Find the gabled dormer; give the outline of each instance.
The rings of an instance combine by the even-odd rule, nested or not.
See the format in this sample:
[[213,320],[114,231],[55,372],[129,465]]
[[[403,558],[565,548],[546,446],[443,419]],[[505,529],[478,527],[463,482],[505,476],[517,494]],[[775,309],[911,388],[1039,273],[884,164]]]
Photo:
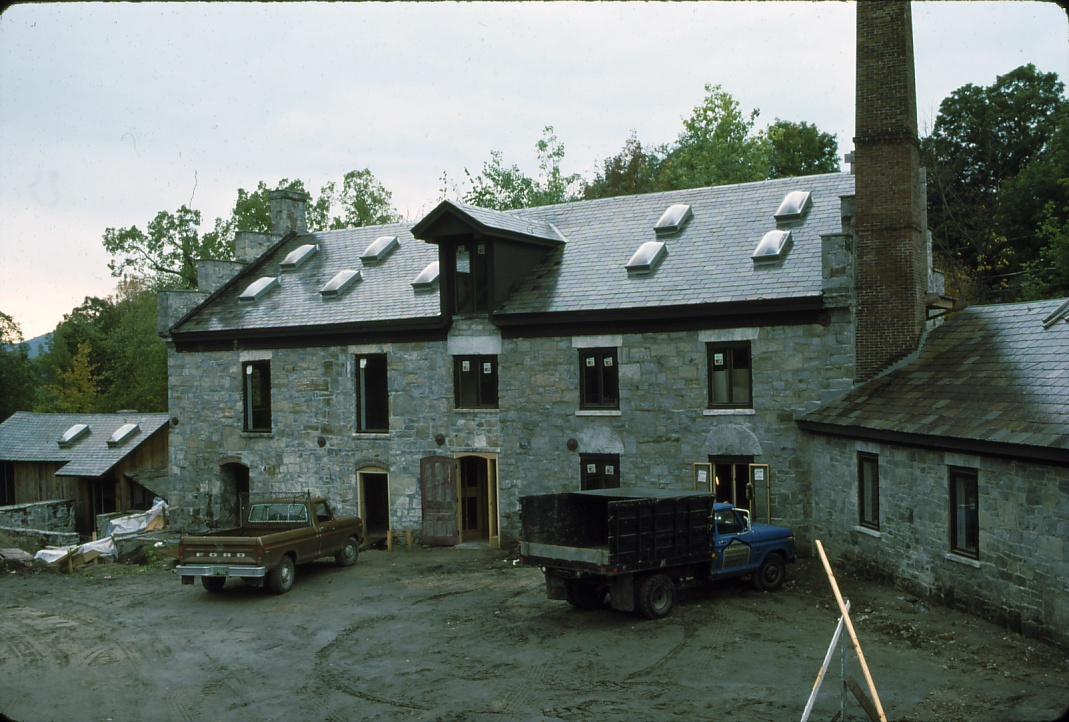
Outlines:
[[413,237],[438,245],[442,307],[443,315],[488,315],[503,302],[516,284],[536,269],[548,252],[563,246],[567,240],[550,222],[524,217],[521,213],[497,211],[470,206],[451,200],[444,200],[412,228]]

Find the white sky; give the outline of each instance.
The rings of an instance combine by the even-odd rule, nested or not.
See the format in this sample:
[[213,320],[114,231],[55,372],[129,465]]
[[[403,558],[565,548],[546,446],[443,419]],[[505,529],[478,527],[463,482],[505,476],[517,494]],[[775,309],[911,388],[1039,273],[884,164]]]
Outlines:
[[[395,206],[410,219],[433,207],[443,170],[459,181],[466,166],[476,173],[493,148],[534,175],[534,144],[550,123],[566,146],[565,171],[591,175],[597,162],[619,150],[631,129],[648,145],[671,141],[708,83],[719,83],[748,109],[760,108],[759,128],[778,118],[807,121],[837,135],[841,154],[850,150],[853,131],[854,13],[853,3],[704,3],[226,4],[32,4],[11,7],[0,16],[0,309],[16,318],[27,338],[48,332],[87,295],[108,295],[115,288],[100,239],[106,226],[144,225],[159,211],[190,203],[203,213],[206,228],[233,205],[237,188],[301,177],[313,192],[351,169],[369,167],[394,195]],[[923,3],[912,5],[921,132],[932,125],[940,100],[963,83],[990,84],[996,77],[1028,61],[1069,80],[1069,31],[1065,13],[1053,3]]]

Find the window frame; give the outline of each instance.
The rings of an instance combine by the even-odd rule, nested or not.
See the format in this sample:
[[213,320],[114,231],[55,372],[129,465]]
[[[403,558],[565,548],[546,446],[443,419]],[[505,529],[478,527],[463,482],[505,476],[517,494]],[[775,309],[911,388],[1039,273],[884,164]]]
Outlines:
[[[858,525],[862,527],[876,531],[880,531],[880,499],[879,454],[872,452],[858,451],[857,456],[858,480]],[[870,481],[875,487],[874,501],[870,519],[866,517],[866,505],[865,501],[866,481],[864,472],[866,463],[870,463],[875,477]]]
[[[457,315],[488,313],[490,305],[490,285],[489,281],[491,262],[491,244],[485,239],[470,239],[458,242],[452,246],[449,268],[451,276],[451,311]],[[470,293],[462,305],[458,266],[458,252],[462,246],[468,253],[470,279],[467,286]],[[481,245],[483,252],[478,252]],[[477,262],[477,258],[483,259]]]
[[[591,490],[611,488],[620,488],[620,454],[591,453],[591,454],[579,454],[580,466],[580,490]],[[603,481],[609,476],[606,469],[606,465],[611,465],[613,469],[612,477],[616,482],[614,486],[608,486]],[[587,482],[593,479],[601,479],[601,486],[592,486]],[[595,464],[598,468],[593,472],[587,472],[587,464]]]
[[[620,410],[619,362],[619,349],[615,347],[592,347],[578,349],[579,377],[579,409],[584,410]],[[598,369],[597,380],[596,401],[587,401],[588,389],[586,367],[586,360],[589,356],[595,359],[594,366]],[[614,397],[606,402],[605,368],[612,368],[614,380]],[[611,358],[612,364],[605,365],[605,358]]]
[[[389,370],[388,355],[383,353],[354,354],[353,380],[354,384],[354,428],[356,433],[365,433],[388,434],[390,417],[389,384]],[[367,410],[364,405],[369,394],[365,393],[362,381],[362,360],[369,361],[373,359],[382,361],[384,377],[383,382],[385,386],[382,396],[384,405],[384,426],[368,427],[367,416]]]
[[[753,355],[751,342],[747,340],[730,342],[710,342],[706,343],[707,359],[707,409],[753,409]],[[749,399],[745,402],[735,402],[734,397],[734,387],[732,376],[735,370],[735,358],[733,353],[737,350],[745,350],[749,358],[749,364],[747,378],[747,384],[749,392]],[[731,400],[720,402],[716,401],[714,397],[714,353],[725,353],[725,358],[729,361],[727,365],[728,381],[727,390]]]
[[[948,466],[949,539],[951,553],[960,556],[972,559],[979,560],[979,475],[977,469],[964,467]],[[973,499],[975,506],[972,539],[966,539],[966,545],[972,540],[972,547],[957,545],[958,527],[957,511],[959,504],[956,481],[960,479],[971,482]],[[966,527],[965,534],[969,536],[968,519],[966,519]],[[966,499],[968,494],[966,489]]]
[[[497,355],[455,355],[454,360],[454,409],[499,409],[499,364]],[[464,387],[461,382],[463,373],[475,373],[474,393],[475,399],[462,399]],[[493,386],[492,399],[483,398],[488,394],[482,383],[483,375],[489,375]],[[465,361],[474,364],[474,370],[463,372],[462,368]],[[491,362],[492,368],[490,374],[485,374],[483,365]]]
[[[241,361],[242,393],[243,419],[243,431],[249,433],[271,433],[273,425],[271,395],[272,388],[271,377],[271,361],[267,359]],[[260,378],[263,386],[260,391],[261,398],[265,402],[255,406],[255,392],[253,385],[255,378]],[[266,425],[257,424],[257,416],[266,412]]]

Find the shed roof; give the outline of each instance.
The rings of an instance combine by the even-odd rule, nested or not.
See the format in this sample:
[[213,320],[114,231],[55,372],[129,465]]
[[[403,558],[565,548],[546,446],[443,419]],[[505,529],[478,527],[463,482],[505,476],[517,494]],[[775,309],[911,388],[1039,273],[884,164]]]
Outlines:
[[[438,288],[414,289],[411,281],[438,256],[437,246],[416,239],[411,232],[423,233],[445,212],[461,215],[483,231],[506,238],[522,236],[547,248],[541,264],[530,271],[493,315],[497,318],[566,312],[602,311],[803,298],[819,299],[822,292],[821,235],[842,232],[841,198],[854,193],[854,176],[838,173],[742,184],[600,199],[500,212],[446,200],[415,225],[399,224],[295,235],[277,245],[171,330],[175,335],[220,332],[354,327],[442,321]],[[804,218],[791,223],[794,245],[783,262],[755,266],[750,254],[766,232],[777,227],[774,215],[786,193],[796,190],[809,190],[813,201]],[[650,240],[665,240],[668,255],[653,273],[629,276],[625,265],[638,247]],[[653,228],[665,209],[676,203],[691,205],[694,217],[681,232],[658,237]],[[381,235],[397,235],[401,247],[380,265],[364,266],[359,257],[368,244]],[[363,279],[337,298],[326,299],[318,292],[339,270],[362,270]],[[253,303],[238,304],[237,297],[248,284],[261,276],[279,276],[280,284]],[[320,250],[295,272],[281,272],[279,263],[291,250],[308,243],[318,243]]]
[[[101,477],[167,424],[169,417],[167,413],[125,413],[103,414],[17,412],[0,424],[0,460],[6,461],[59,463],[64,465],[55,473],[59,476]],[[67,448],[60,447],[58,441],[65,431],[75,424],[88,424],[90,432]],[[138,423],[141,431],[121,444],[109,447],[108,441],[115,432],[126,423]]]
[[1069,323],[1061,322],[1044,327],[1044,321],[1060,306],[1061,300],[969,307],[932,331],[916,361],[865,384],[799,419],[804,428],[861,437],[873,432],[896,434],[908,441],[946,446],[946,440],[973,442],[1013,455],[1069,459]]

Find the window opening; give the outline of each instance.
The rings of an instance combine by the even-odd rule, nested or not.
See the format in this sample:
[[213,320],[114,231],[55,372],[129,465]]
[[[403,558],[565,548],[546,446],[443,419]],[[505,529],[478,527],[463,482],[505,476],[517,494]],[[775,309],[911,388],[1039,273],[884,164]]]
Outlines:
[[977,559],[979,558],[978,541],[979,532],[978,499],[978,478],[976,470],[952,467],[949,470],[950,524],[951,550],[955,553]]
[[488,245],[484,242],[470,242],[456,244],[454,255],[454,313],[476,313],[488,311]]
[[585,409],[619,409],[619,402],[617,348],[595,348],[593,349],[581,349],[579,353],[580,365],[580,408]]
[[454,356],[454,387],[456,408],[498,408],[498,365],[497,356]]
[[15,498],[14,463],[9,461],[0,461],[0,506],[12,505],[16,503]]
[[879,530],[879,478],[878,455],[872,453],[858,452],[858,493],[859,525],[875,530]]
[[356,405],[357,409],[356,430],[360,432],[389,432],[389,414],[387,372],[387,358],[385,354],[374,354],[356,356]]
[[752,408],[752,370],[750,342],[724,344],[708,344],[709,385],[709,407]]
[[590,490],[620,487],[620,478],[619,455],[599,454],[580,454],[581,490]]
[[271,395],[270,360],[248,361],[242,364],[244,414],[244,430],[248,432],[267,432],[271,430]]

